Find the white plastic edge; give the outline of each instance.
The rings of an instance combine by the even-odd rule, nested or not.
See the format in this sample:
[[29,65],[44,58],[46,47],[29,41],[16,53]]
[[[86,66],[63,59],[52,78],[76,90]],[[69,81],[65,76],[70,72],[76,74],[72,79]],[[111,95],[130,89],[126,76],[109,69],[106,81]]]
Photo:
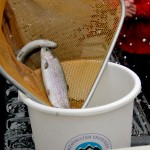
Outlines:
[[134,100],[138,92],[139,93],[140,93],[141,87],[141,82],[138,76],[131,70],[126,67],[125,67],[121,65],[109,62],[108,61],[108,65],[112,66],[117,67],[120,69],[125,71],[131,75],[135,83],[135,85],[133,89],[124,97],[109,104],[106,104],[106,105],[89,108],[79,109],[70,109],[56,108],[40,104],[32,100],[26,96],[20,91],[18,92],[19,96],[20,99],[29,107],[36,110],[47,113],[57,115],[74,116],[84,116],[95,115],[97,114],[109,112],[115,110],[128,104]]

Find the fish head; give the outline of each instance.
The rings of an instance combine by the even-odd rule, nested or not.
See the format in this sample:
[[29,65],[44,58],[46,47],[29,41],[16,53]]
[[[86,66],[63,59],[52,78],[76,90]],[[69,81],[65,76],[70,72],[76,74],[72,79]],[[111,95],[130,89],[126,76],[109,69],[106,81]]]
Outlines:
[[54,55],[52,53],[52,49],[51,49],[47,47],[42,47],[41,50],[41,58],[48,61],[53,59],[54,57]]

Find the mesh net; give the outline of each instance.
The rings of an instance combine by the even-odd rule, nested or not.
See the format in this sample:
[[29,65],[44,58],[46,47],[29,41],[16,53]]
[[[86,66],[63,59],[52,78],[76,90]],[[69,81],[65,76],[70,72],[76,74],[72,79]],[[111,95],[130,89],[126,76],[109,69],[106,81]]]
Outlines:
[[58,44],[58,48],[54,49],[54,53],[58,58],[61,61],[69,87],[68,96],[69,94],[70,103],[72,108],[80,108],[87,97],[96,79],[99,72],[116,33],[121,16],[121,8],[119,0],[62,0],[7,0],[0,0],[0,22],[1,26],[0,35],[0,60],[2,68],[16,81],[34,95],[46,104],[51,105],[46,95],[41,76],[40,65],[40,58],[39,51],[29,56],[24,65],[16,60],[16,56],[21,48],[27,43],[37,39],[45,39],[56,42]]

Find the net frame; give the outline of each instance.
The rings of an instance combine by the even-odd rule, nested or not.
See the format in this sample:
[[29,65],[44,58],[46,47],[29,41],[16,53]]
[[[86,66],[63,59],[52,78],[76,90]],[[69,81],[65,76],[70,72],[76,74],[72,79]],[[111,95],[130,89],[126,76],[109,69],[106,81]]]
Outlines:
[[[15,9],[19,9],[19,1],[16,0],[15,2],[11,0],[7,1],[5,0],[1,0],[0,5],[0,19],[1,17],[0,24],[2,25],[2,29],[0,32],[0,44],[1,42],[0,48],[1,52],[0,55],[1,59],[1,63],[0,70],[2,75],[11,82],[21,91],[26,94],[30,98],[39,102],[43,104],[51,105],[48,100],[46,96],[42,82],[40,73],[37,74],[35,70],[40,67],[38,66],[32,65],[32,63],[36,64],[38,59],[37,55],[28,59],[30,60],[26,63],[27,66],[17,61],[15,56],[17,55],[19,49],[24,45],[31,40],[26,38],[27,34],[24,35],[26,28],[28,28],[29,24],[24,27],[22,31],[20,26],[22,25],[18,23],[18,18],[19,18],[15,12]],[[83,60],[89,60],[88,63],[89,65],[94,59],[94,64],[98,63],[98,69],[94,76],[91,84],[86,95],[83,100],[79,100],[72,101],[73,103],[72,107],[82,107],[82,105],[78,106],[77,105],[86,100],[84,107],[86,106],[88,102],[91,98],[97,86],[103,71],[113,48],[115,44],[121,28],[125,15],[125,11],[124,4],[122,0],[114,1],[101,0],[101,1],[96,0],[86,1],[82,0],[82,3],[86,4],[86,3],[90,4],[91,8],[92,8],[94,13],[97,11],[100,13],[100,9],[107,14],[106,12],[111,9],[107,9],[107,3],[118,3],[113,6],[116,7],[117,5],[117,10],[115,7],[115,16],[118,17],[118,20],[113,31],[113,35],[110,40],[108,35],[109,43],[107,45],[107,49],[105,54],[102,59],[103,59],[102,64],[97,61],[101,56],[90,56],[90,61],[88,56],[95,52],[96,54],[97,50],[88,52],[88,48],[92,45],[90,45],[88,40],[85,40],[85,35],[88,37],[92,37],[94,42],[95,38],[95,34],[100,37],[101,36],[100,32],[102,32],[95,27],[93,27],[97,30],[91,30],[86,34],[89,29],[91,24],[82,24],[82,22],[83,16],[88,16],[84,21],[90,21],[89,16],[82,11],[80,6],[78,9],[72,9],[78,15],[73,18],[76,18],[76,25],[74,25],[78,27],[74,32],[74,36],[72,33],[67,35],[75,37],[73,41],[75,43],[77,43],[72,46],[75,48],[80,45],[82,48],[82,45],[86,45],[86,50],[82,52],[83,56],[80,56],[80,51],[76,51],[76,53],[70,53],[73,55],[69,56],[67,55],[71,52],[68,47],[69,39],[67,43],[60,41],[60,47],[65,45],[67,50],[62,52],[60,51],[54,51],[57,56],[60,60],[65,70],[69,70],[70,63],[65,68],[65,62],[71,61],[71,65],[78,60],[79,55],[80,57],[80,64],[82,67]],[[69,11],[72,15],[71,5],[71,4],[67,6],[67,11],[65,12],[63,7],[57,8],[59,7],[56,4],[53,10],[58,9],[58,11],[61,8],[61,14],[62,12],[66,15]],[[47,12],[47,5],[41,4],[41,1],[37,0],[33,0],[32,2],[35,2],[45,10],[45,8]],[[96,7],[93,3],[100,3],[100,1],[104,3],[102,8],[99,7],[102,5],[98,5],[96,10],[93,9]],[[44,37],[38,33],[31,39],[42,38]],[[75,1],[71,1],[74,5],[72,6],[79,6],[80,4]],[[60,13],[57,14],[56,20],[60,20]],[[81,31],[80,25],[88,28],[86,30],[82,28],[82,31]],[[18,2],[18,8],[13,6],[13,4]],[[79,32],[81,36],[76,37],[75,33]],[[100,25],[102,25],[102,31],[105,30],[104,23]],[[60,27],[64,22],[63,21],[56,26]],[[53,38],[59,34],[56,34],[52,39],[58,40],[60,38]],[[84,68],[88,68],[88,64],[84,64]],[[63,33],[64,36],[67,40],[69,37]],[[24,7],[25,3],[29,1],[25,0],[23,4]],[[9,63],[4,61],[9,58]],[[97,17],[95,13],[91,17]],[[71,27],[74,26],[71,19]],[[68,25],[61,29],[67,29]],[[80,71],[76,71],[76,75],[79,74]],[[95,25],[101,22],[94,22]],[[69,71],[66,71],[67,76],[69,73]],[[77,38],[79,43],[75,42]],[[80,14],[76,12],[80,10]],[[116,18],[112,18],[113,22]],[[86,84],[82,89],[86,88]],[[77,96],[80,94],[75,92]],[[66,21],[68,19],[62,18]],[[66,32],[69,33],[70,29]],[[98,21],[97,19],[93,21]],[[48,0],[44,2],[48,2]],[[84,44],[84,40],[86,41]]]

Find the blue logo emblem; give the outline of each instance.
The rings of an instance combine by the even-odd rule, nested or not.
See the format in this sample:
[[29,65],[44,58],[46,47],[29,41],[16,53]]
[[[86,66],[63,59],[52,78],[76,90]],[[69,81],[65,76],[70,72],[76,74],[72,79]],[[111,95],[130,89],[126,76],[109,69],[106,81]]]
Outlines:
[[64,150],[108,150],[112,149],[112,148],[111,144],[108,138],[103,135],[95,133],[89,133],[85,134],[79,135],[75,137],[68,141],[66,145],[65,146]]
[[86,142],[81,144],[74,150],[103,150],[101,146],[97,143],[93,142]]

